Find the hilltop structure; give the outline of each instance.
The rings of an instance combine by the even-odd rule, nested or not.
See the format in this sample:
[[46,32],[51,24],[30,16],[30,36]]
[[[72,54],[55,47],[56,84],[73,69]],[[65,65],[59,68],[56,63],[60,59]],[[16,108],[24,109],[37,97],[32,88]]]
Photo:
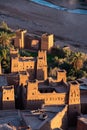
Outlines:
[[[66,71],[64,70],[57,69],[56,72],[56,76],[55,78],[51,77],[48,77],[47,53],[47,51],[50,52],[50,51],[53,46],[54,42],[53,38],[53,34],[43,34],[41,38],[41,43],[34,41],[32,43],[30,47],[35,49],[38,50],[38,56],[36,57],[23,57],[19,55],[19,53],[18,49],[16,49],[10,50],[10,57],[11,65],[10,67],[11,73],[10,73],[6,75],[1,73],[1,67],[0,70],[0,109],[21,109],[25,109],[34,110],[30,112],[29,111],[29,115],[28,120],[25,113],[19,114],[22,118],[26,124],[27,128],[30,125],[29,129],[32,130],[31,129],[35,130],[36,128],[37,127],[37,130],[43,130],[47,129],[48,130],[52,129],[53,130],[57,128],[62,128],[65,130],[67,130],[67,124],[68,122],[70,126],[75,126],[77,122],[77,117],[80,116],[81,112],[85,113],[86,111],[87,110],[83,109],[87,107],[87,101],[83,99],[87,98],[87,92],[82,90],[80,92],[80,86],[78,82],[77,81],[73,81],[69,83],[67,81]],[[16,32],[16,36],[14,44],[16,48],[23,49],[25,48],[26,44],[25,40],[25,36],[26,30],[19,30]],[[33,127],[31,119],[36,119],[36,126],[34,127]],[[56,108],[58,107],[57,111],[54,111],[55,107]],[[78,124],[81,123],[79,119],[78,120]],[[37,122],[42,123],[37,126],[37,125],[39,123]],[[77,126],[77,130],[79,129],[79,126]],[[51,109],[47,110],[45,110],[49,108]],[[40,121],[40,120],[44,120],[45,121]]]
[[30,81],[32,79],[38,78],[36,79],[42,80],[46,80],[47,78],[47,62],[46,55],[46,51],[38,51],[38,56],[36,60],[34,57],[19,57],[17,53],[18,52],[14,50],[12,51],[11,49],[11,73],[15,72],[26,71],[29,73],[29,77]]
[[51,49],[54,45],[54,35],[52,34],[46,34],[48,33],[44,34],[41,36],[41,50],[45,50],[50,51]]
[[52,47],[54,46],[54,35],[52,34],[48,34],[46,33],[42,35],[42,36],[38,38],[37,36],[37,38],[33,36],[29,36],[27,33],[27,30],[22,30],[20,29],[16,31],[16,36],[14,40],[14,45],[16,48],[23,49],[27,49],[38,50],[36,51],[40,50],[44,50],[50,52]]
[[14,46],[18,48],[23,49],[24,47],[24,36],[27,31],[26,30],[22,30],[20,29],[16,31],[16,38],[14,40]]

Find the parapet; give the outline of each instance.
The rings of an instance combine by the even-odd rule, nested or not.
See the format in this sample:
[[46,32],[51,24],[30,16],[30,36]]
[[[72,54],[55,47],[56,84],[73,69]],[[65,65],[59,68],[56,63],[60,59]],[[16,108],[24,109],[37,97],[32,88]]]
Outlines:
[[79,87],[79,83],[76,81],[71,81],[70,83],[69,81],[69,86],[72,87]]
[[19,29],[15,31],[17,32],[15,33],[20,33],[18,32],[22,33],[26,33],[28,31],[24,29]]
[[43,59],[45,62],[47,58],[46,55],[46,51],[41,50],[41,52],[39,49],[38,53],[38,57],[37,58],[39,59]]
[[60,70],[60,68],[57,72],[57,82],[61,82],[62,81],[66,82],[66,71],[64,70]]
[[29,83],[34,84],[34,83],[38,83],[38,80],[34,79],[36,80],[29,80],[28,84]]
[[10,86],[2,86],[2,89],[11,90],[9,89],[14,89],[14,86],[12,85]]
[[13,57],[18,56],[18,51],[19,53],[18,49],[10,49],[10,53],[11,57]]
[[39,50],[38,53],[38,57],[40,57],[45,54],[46,54],[46,51],[42,50]]
[[47,37],[52,35],[54,34],[50,34],[46,33],[41,36],[43,37]]
[[38,86],[38,80],[30,80],[28,81],[29,91],[32,90],[34,89],[32,88],[36,88],[37,90]]

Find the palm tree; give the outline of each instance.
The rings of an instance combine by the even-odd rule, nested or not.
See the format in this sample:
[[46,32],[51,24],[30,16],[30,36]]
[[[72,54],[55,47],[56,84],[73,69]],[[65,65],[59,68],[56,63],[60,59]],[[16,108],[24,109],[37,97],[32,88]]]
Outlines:
[[83,61],[80,57],[76,57],[74,63],[73,63],[75,70],[80,70],[83,66]]
[[76,70],[80,70],[83,66],[83,61],[82,56],[80,52],[79,52],[75,53],[75,54],[72,61],[73,65],[73,66],[75,69]]
[[10,42],[11,38],[9,34],[6,33],[8,32],[0,32],[0,45],[3,46],[9,46],[10,44]]
[[5,61],[7,57],[7,51],[8,50],[4,49],[2,51],[2,57]]
[[5,29],[6,30],[10,29],[9,28],[6,22],[3,21],[1,24],[1,28]]

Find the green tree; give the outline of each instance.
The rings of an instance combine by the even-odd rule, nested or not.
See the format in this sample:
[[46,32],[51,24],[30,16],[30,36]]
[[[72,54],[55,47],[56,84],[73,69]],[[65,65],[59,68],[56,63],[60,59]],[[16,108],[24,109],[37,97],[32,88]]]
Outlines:
[[7,32],[0,32],[0,45],[6,47],[4,46],[9,46],[10,44],[11,37],[10,36]]
[[1,24],[1,28],[2,28],[6,30],[10,30],[10,29],[5,21],[4,20]]
[[74,65],[75,70],[80,70],[83,66],[83,61],[80,57],[76,57],[78,58],[75,58],[73,65]]

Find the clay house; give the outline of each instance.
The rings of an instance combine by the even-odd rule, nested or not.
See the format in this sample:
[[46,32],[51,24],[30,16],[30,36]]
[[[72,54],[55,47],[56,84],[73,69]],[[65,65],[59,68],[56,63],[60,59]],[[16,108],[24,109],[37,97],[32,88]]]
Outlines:
[[2,86],[2,107],[3,111],[5,108],[6,110],[12,108],[10,109],[15,109],[15,97],[14,86]]
[[32,35],[27,34],[26,36],[25,34],[25,41],[24,48],[27,49],[38,51],[40,48],[40,38],[38,37],[36,37]]
[[11,73],[23,71],[27,71],[29,74],[29,79],[31,80],[37,78],[39,80],[46,80],[47,78],[47,64],[46,51],[38,51],[38,57],[37,58],[31,57],[24,57],[14,56],[15,53],[13,49],[13,55],[11,50]]
[[52,34],[48,34],[46,33],[42,35],[41,38],[41,50],[45,50],[49,52],[51,51],[51,49],[54,45],[54,35]]
[[24,30],[20,29],[16,31],[16,36],[14,40],[14,45],[15,47],[20,49],[24,49],[24,40],[25,34],[27,31],[28,30]]

